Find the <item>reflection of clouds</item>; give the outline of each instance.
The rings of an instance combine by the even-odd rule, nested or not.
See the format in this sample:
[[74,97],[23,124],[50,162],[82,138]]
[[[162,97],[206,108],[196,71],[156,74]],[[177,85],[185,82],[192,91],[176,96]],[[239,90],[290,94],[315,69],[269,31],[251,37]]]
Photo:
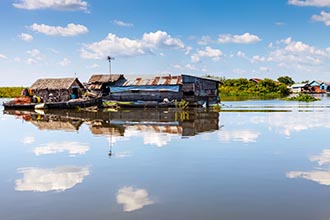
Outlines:
[[330,185],[330,172],[324,171],[311,171],[307,172],[297,171],[292,171],[290,172],[289,172],[285,175],[289,178],[302,178],[316,182],[322,185]]
[[153,202],[149,197],[148,199],[148,192],[144,189],[139,189],[131,187],[124,187],[119,189],[117,195],[116,199],[118,204],[122,204],[123,206],[123,211],[128,212],[140,209],[147,205],[149,205],[154,204],[154,200]]
[[142,131],[141,130],[137,130],[133,127],[128,127],[125,131],[125,137],[127,138],[134,137],[138,136],[139,137],[143,136],[144,144],[148,144],[157,146],[158,147],[166,146],[171,140],[171,135],[175,135],[176,134],[160,133],[155,133],[155,131],[151,129]]
[[24,137],[22,140],[22,143],[25,144],[32,144],[35,140],[34,136],[26,136],[28,137]]
[[314,162],[317,161],[320,166],[324,165],[325,164],[330,164],[330,151],[329,149],[325,149],[325,151],[324,149],[320,155],[311,156],[310,159],[310,161]]
[[290,112],[280,113],[272,112],[270,118],[269,115],[265,115],[265,117],[255,117],[251,118],[251,122],[257,124],[264,123],[269,125],[271,129],[279,133],[290,137],[292,133],[314,128],[330,128],[330,117],[328,117],[328,112],[319,112],[316,114],[308,112],[296,112],[288,113]]
[[259,137],[260,133],[256,131],[246,130],[235,130],[233,131],[223,131],[219,132],[219,140],[223,142],[227,142],[236,141],[248,143],[249,142],[256,142],[256,139]]
[[326,164],[330,164],[330,150],[328,149],[324,149],[321,154],[310,156],[310,161],[314,162],[318,162],[319,165],[318,170],[308,171],[292,171],[287,173],[286,176],[289,178],[301,178],[313,181],[318,183],[322,185],[326,185],[329,186],[330,184],[330,172],[328,171],[324,171],[321,166]]
[[151,133],[153,134],[144,135],[144,144],[156,145],[158,147],[166,146],[171,140],[171,137],[165,134],[155,133]]
[[132,156],[132,152],[122,151],[124,152],[117,152],[113,155],[118,158],[122,158],[131,157]]
[[48,143],[44,146],[40,147],[36,147],[33,152],[37,155],[48,154],[52,154],[59,153],[67,151],[70,155],[80,154],[84,154],[89,150],[89,146],[87,144],[76,142],[64,142],[58,143],[52,142],[54,143]]
[[54,169],[44,169],[31,167],[18,169],[18,172],[23,174],[23,179],[16,180],[16,191],[30,191],[45,192],[54,190],[57,191],[63,191],[69,189],[73,187],[77,184],[82,182],[84,178],[89,175],[89,168],[85,167],[80,167],[69,166],[65,167],[58,167]]

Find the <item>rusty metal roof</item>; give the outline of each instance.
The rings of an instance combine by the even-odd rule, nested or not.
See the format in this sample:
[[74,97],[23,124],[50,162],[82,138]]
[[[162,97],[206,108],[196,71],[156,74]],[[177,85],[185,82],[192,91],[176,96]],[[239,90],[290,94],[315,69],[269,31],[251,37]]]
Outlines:
[[111,74],[111,77],[110,74],[94,74],[96,75],[92,75],[89,80],[88,83],[101,83],[110,82],[114,82],[118,80],[122,77],[123,77],[123,74]]
[[154,85],[152,86],[163,85],[181,85],[182,83],[182,76],[180,75],[174,76],[170,75],[167,75],[163,76],[157,76],[145,78],[143,78],[139,76],[134,79],[130,80],[128,80],[122,85],[125,86],[149,86]]

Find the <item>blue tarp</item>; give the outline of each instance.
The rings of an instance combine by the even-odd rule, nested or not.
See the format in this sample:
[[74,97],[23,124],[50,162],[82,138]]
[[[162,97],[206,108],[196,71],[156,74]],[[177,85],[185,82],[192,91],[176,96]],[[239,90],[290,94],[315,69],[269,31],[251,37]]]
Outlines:
[[128,86],[114,87],[110,87],[111,94],[112,93],[117,93],[131,91],[164,91],[175,92],[179,92],[180,86],[178,85],[160,85],[158,86]]

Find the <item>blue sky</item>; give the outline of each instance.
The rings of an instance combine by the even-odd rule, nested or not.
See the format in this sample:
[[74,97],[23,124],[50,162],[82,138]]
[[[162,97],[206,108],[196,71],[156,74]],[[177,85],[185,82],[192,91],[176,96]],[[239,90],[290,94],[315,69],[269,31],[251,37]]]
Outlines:
[[109,66],[106,57],[109,55],[116,58],[112,62],[112,73],[120,73],[132,75],[167,74],[179,74],[183,73],[201,76],[206,74],[229,78],[269,78],[276,79],[280,76],[290,75],[295,81],[319,79],[330,82],[330,0],[216,0],[169,0],[165,1],[151,0],[39,0],[7,0],[0,2],[0,24],[2,28],[0,39],[0,67],[1,77],[0,86],[30,86],[37,78],[62,77],[77,77],[82,81],[87,81],[90,75],[97,73],[109,73]]

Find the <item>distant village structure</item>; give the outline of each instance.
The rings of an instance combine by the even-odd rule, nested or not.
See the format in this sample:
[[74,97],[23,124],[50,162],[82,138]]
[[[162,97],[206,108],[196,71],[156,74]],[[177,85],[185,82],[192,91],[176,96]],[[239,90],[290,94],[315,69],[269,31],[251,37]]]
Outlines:
[[218,88],[220,81],[213,79],[181,74],[183,75],[171,75],[155,76],[147,78],[139,77],[139,76],[133,79],[127,80],[122,83],[116,83],[116,85],[110,87],[110,99],[122,101],[145,101],[170,102],[176,100],[184,100],[192,103],[208,105],[220,101],[219,96]]
[[320,80],[314,80],[309,83],[303,83],[293,84],[290,88],[292,93],[300,93],[300,92],[313,94],[317,94],[330,93],[330,82],[324,82]]
[[77,98],[81,97],[84,91],[84,87],[82,83],[77,79],[79,78],[45,78],[43,79],[39,79],[33,83],[33,84],[30,88],[32,91],[34,95],[41,97],[45,100],[49,100],[53,99],[53,101],[67,101],[73,98]]

